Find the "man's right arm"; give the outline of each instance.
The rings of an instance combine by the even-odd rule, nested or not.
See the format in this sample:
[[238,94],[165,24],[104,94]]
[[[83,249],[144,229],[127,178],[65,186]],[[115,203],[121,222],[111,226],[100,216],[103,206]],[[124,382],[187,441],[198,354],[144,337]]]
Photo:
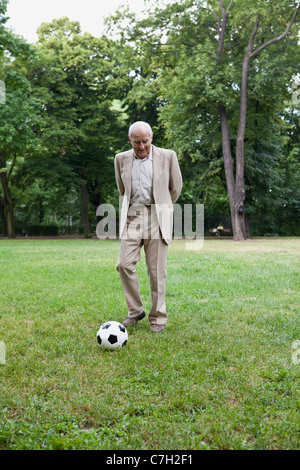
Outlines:
[[121,196],[124,196],[125,190],[121,176],[120,165],[120,156],[118,153],[115,157],[114,163],[115,171],[115,176],[116,182],[119,192]]

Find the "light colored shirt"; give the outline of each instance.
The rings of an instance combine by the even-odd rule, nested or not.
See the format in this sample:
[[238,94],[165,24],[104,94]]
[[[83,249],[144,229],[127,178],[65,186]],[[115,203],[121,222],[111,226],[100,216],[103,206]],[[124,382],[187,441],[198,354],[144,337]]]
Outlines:
[[152,145],[151,150],[147,158],[141,159],[135,156],[133,163],[132,171],[131,190],[131,195],[130,204],[142,204],[148,206],[153,203],[152,183],[153,173],[153,168]]

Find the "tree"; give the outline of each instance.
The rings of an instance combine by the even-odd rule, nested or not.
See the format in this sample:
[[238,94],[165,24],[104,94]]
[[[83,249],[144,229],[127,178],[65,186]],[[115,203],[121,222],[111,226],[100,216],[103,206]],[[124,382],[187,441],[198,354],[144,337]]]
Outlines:
[[[262,36],[267,35],[266,22],[260,30],[260,37],[258,37],[262,14],[270,13],[267,10],[257,7],[255,14],[255,23],[250,33],[246,50],[243,57],[240,90],[240,108],[236,144],[236,173],[234,178],[233,165],[233,160],[231,154],[229,128],[226,108],[223,103],[219,103],[219,112],[222,131],[222,139],[224,162],[227,185],[229,198],[234,236],[235,240],[244,240],[246,237],[245,214],[245,192],[244,171],[245,165],[244,148],[247,108],[247,90],[250,62],[259,57],[260,53],[266,48],[284,39],[290,32],[299,11],[299,7],[296,8],[292,18],[283,32],[277,35],[272,32],[272,37],[267,40]],[[234,1],[231,0],[226,10],[223,0],[219,0],[221,15],[216,17],[218,24],[219,43],[217,53],[217,62],[220,66],[224,50],[224,43],[229,11]]]
[[[274,130],[274,119],[281,111],[287,96],[287,84],[299,64],[298,39],[294,26],[299,10],[297,2],[284,0],[278,2],[260,1],[187,0],[183,2],[170,5],[163,9],[157,9],[147,19],[131,24],[127,34],[128,40],[135,41],[144,53],[157,73],[156,83],[160,94],[160,117],[166,128],[167,135],[179,150],[180,156],[193,155],[193,160],[203,160],[210,145],[215,147],[216,160],[219,152],[218,145],[222,144],[223,161],[234,236],[235,240],[243,240],[247,237],[245,219],[245,166],[250,165],[253,146],[263,141],[263,134],[256,124],[258,120],[268,126],[268,132]],[[265,162],[259,161],[262,168]],[[276,75],[272,72],[276,66]]]
[[14,229],[14,204],[10,186],[10,180],[18,158],[31,152],[33,148],[37,143],[34,136],[33,127],[37,124],[36,113],[38,106],[37,100],[32,97],[30,84],[23,74],[21,69],[17,64],[17,60],[24,61],[30,61],[33,57],[33,52],[29,45],[22,39],[12,34],[5,26],[7,20],[4,16],[6,9],[7,1],[0,1],[0,55],[1,59],[0,70],[0,79],[5,85],[5,100],[0,105],[0,119],[1,123],[0,134],[0,175],[2,190],[2,197],[0,194],[0,205],[2,222],[4,227],[4,233],[10,238],[14,238],[15,234]]
[[24,143],[23,138],[26,139],[26,133],[28,136],[28,126],[25,124],[28,117],[29,108],[24,106],[24,102],[26,102],[26,93],[27,89],[26,84],[24,89],[17,78],[14,74],[7,74],[5,82],[6,86],[6,104],[0,108],[0,118],[2,123],[0,135],[0,172],[3,195],[1,199],[3,210],[4,231],[10,239],[15,236],[14,231],[13,201],[9,183],[16,161],[18,153],[24,150]]
[[105,37],[96,38],[89,34],[82,34],[79,23],[71,21],[66,17],[41,25],[38,31],[38,41],[36,46],[39,59],[29,74],[35,88],[35,93],[43,98],[45,124],[43,138],[48,151],[45,159],[58,155],[74,174],[74,185],[80,189],[81,197],[82,220],[86,237],[91,233],[89,210],[91,202],[95,209],[100,203],[100,190],[103,198],[108,189],[114,183],[113,166],[114,153],[119,146],[122,138],[124,125],[122,114],[113,104],[113,99],[118,97],[120,83],[114,51],[114,43]]

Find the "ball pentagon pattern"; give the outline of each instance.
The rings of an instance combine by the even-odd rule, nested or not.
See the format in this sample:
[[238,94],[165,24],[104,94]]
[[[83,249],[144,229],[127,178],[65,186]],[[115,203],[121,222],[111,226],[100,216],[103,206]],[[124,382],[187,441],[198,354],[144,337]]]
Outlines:
[[125,326],[118,322],[114,321],[109,321],[101,325],[97,333],[97,341],[101,349],[108,349],[112,350],[122,348],[127,344],[128,340],[128,334]]

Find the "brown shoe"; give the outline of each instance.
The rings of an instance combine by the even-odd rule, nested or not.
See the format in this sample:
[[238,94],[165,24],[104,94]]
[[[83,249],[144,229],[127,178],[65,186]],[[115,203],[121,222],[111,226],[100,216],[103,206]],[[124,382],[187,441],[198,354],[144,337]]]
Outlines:
[[150,325],[150,330],[155,333],[163,332],[165,328],[165,325],[161,325],[153,324],[154,325]]
[[145,316],[145,311],[143,311],[139,316],[132,318],[128,316],[123,322],[122,324],[126,327],[128,326],[132,326],[136,325],[138,321],[142,320]]

